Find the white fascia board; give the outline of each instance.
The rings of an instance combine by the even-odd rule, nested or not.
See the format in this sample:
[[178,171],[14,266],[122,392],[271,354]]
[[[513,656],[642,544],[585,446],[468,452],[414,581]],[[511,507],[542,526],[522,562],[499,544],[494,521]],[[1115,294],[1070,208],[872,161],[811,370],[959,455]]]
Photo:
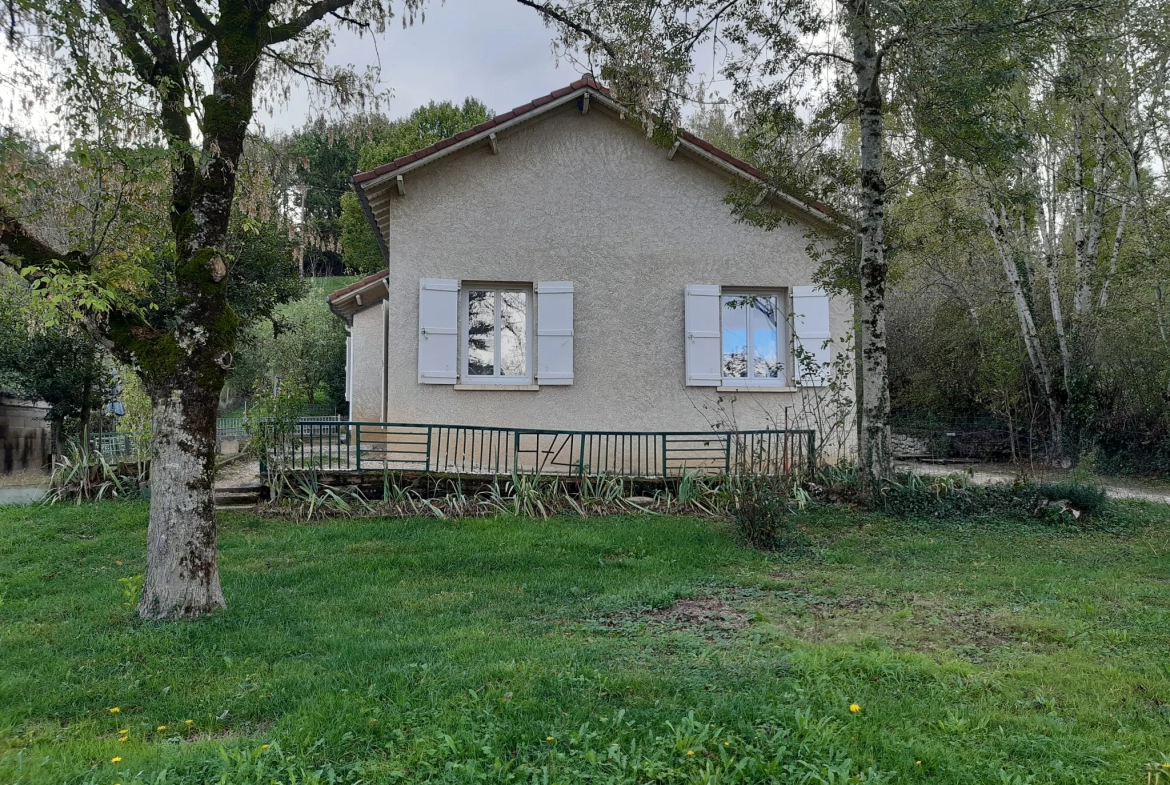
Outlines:
[[846,231],[851,231],[848,227],[804,202],[784,192],[768,187],[766,182],[750,174],[696,145],[681,139],[681,146],[690,154],[710,163],[727,172],[749,182],[764,186],[767,194],[772,195],[819,222]]

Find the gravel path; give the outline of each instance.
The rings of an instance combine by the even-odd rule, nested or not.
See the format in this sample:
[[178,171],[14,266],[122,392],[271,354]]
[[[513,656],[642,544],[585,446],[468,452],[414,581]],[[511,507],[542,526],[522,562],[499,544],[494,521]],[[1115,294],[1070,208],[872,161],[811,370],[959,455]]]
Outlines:
[[[949,464],[944,465],[912,461],[898,463],[897,469],[924,475],[939,476],[954,474],[968,474],[976,482],[982,484],[1008,483],[1013,481],[1019,476],[1018,472],[1009,467],[984,464],[969,465]],[[1111,498],[1132,499],[1170,504],[1170,487],[1125,478],[1093,478],[1092,484],[1102,487]],[[1044,481],[1057,481],[1068,479],[1070,472],[1059,470],[1037,470],[1028,473],[1032,479]]]

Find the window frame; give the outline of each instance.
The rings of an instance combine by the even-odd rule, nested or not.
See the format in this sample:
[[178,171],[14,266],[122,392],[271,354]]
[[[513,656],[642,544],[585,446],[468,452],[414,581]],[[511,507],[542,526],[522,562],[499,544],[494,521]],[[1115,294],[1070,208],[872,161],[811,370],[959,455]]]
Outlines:
[[[533,384],[535,337],[534,325],[535,291],[532,282],[462,281],[459,287],[459,327],[460,341],[459,382],[463,385],[527,386]],[[494,292],[493,375],[472,375],[469,371],[470,350],[469,341],[470,320],[469,315],[471,290]],[[501,327],[502,297],[503,293],[523,293],[525,297],[525,326],[524,330],[525,362],[525,374],[517,376],[500,375],[502,342],[500,338]]]
[[[787,388],[792,364],[791,351],[791,330],[789,322],[791,307],[788,288],[734,287],[721,287],[719,291],[719,331],[720,349],[719,364],[721,376],[720,387],[736,387]],[[755,309],[749,309],[745,315],[747,366],[748,375],[744,377],[731,377],[722,375],[724,364],[725,308],[724,297],[747,297],[751,296],[770,296],[775,298],[778,310],[777,329],[777,356],[782,368],[777,377],[755,377],[753,358],[754,343],[751,326],[751,316]]]

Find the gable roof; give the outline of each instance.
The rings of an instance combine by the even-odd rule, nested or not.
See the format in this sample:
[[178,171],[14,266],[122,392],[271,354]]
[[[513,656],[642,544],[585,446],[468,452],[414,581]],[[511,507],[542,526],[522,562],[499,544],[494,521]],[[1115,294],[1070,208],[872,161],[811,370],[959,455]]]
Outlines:
[[[387,242],[381,231],[379,217],[385,214],[392,190],[402,187],[399,177],[461,150],[484,144],[495,144],[494,133],[530,122],[552,110],[590,97],[622,118],[628,110],[615,100],[612,91],[591,77],[585,77],[446,139],[353,176],[354,188],[383,254],[387,254]],[[751,165],[684,129],[677,129],[676,140],[678,148],[735,176],[765,186],[768,194],[782,202],[791,210],[821,225],[840,228],[839,219],[825,206],[816,202],[811,203],[769,186],[763,173]],[[386,276],[388,271],[382,271],[331,293],[327,299],[334,312],[346,319],[355,310],[354,299]]]

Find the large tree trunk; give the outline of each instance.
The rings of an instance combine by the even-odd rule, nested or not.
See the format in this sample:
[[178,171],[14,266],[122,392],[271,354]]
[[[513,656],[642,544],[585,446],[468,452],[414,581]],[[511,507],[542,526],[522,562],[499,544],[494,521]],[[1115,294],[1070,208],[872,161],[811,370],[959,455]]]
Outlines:
[[152,391],[152,433],[151,502],[147,549],[147,570],[138,612],[142,618],[169,619],[197,616],[226,605],[220,586],[216,555],[217,539],[213,492],[215,464],[215,421],[217,397],[209,387],[189,386],[170,390],[163,388]]
[[889,427],[890,406],[886,333],[885,289],[888,267],[884,242],[884,203],[886,188],[883,173],[884,136],[884,110],[880,84],[880,58],[865,3],[845,3],[850,15],[849,24],[857,89],[857,103],[860,119],[861,218],[860,301],[860,349],[862,382],[859,437],[859,460],[865,492],[870,495],[894,474]]

